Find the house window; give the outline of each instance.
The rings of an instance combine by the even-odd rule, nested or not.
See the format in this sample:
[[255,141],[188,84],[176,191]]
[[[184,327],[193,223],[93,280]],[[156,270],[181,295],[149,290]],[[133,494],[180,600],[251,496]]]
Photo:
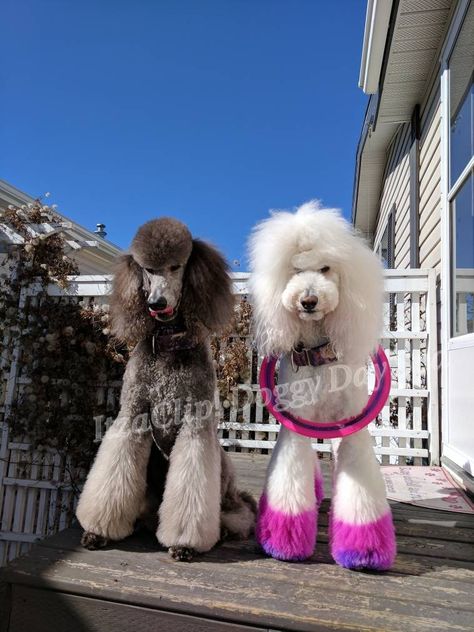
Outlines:
[[463,183],[461,188],[451,203],[452,214],[453,256],[453,302],[454,310],[453,327],[455,336],[474,332],[474,177],[472,172]]
[[451,305],[452,337],[474,332],[474,89],[473,85],[474,67],[474,4],[470,4],[448,62],[449,74],[449,185],[450,189],[448,195],[452,238],[451,245],[451,282],[452,292]]
[[378,247],[377,251],[383,263],[384,268],[393,268],[395,264],[394,249],[395,208],[393,208],[388,216],[387,223]]

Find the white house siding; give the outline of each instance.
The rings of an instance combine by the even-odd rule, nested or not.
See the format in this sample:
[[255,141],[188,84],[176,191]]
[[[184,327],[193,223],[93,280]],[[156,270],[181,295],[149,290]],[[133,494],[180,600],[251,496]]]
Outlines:
[[441,174],[440,163],[441,158],[440,145],[441,134],[440,129],[440,97],[439,80],[437,80],[431,92],[428,96],[426,105],[422,113],[420,148],[420,200],[419,204],[420,224],[419,246],[420,250],[420,267],[434,268],[439,276],[441,259],[441,235],[440,231],[441,205],[440,178]]
[[[440,211],[440,100],[439,81],[437,77],[422,106],[421,119],[419,190],[420,194],[419,205],[419,243],[420,267],[434,268],[439,275],[441,258]],[[384,175],[384,180],[374,238],[374,245],[378,245],[386,226],[389,213],[395,205],[395,268],[410,268],[410,181],[409,154],[411,142],[411,127],[409,123],[400,125],[389,147]]]
[[375,232],[374,245],[378,244],[384,232],[390,212],[395,204],[395,268],[408,268],[410,263],[409,246],[410,237],[409,216],[410,183],[409,162],[409,152],[411,141],[409,124],[402,124],[398,129],[389,147],[379,210]]

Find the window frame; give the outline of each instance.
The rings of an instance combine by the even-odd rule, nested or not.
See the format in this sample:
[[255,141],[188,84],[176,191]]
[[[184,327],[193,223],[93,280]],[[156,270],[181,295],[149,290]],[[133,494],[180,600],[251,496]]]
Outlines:
[[[442,160],[442,184],[441,188],[442,202],[442,215],[445,219],[444,228],[442,222],[442,235],[444,239],[445,247],[444,284],[447,289],[445,314],[447,329],[447,336],[450,348],[458,348],[464,345],[464,338],[470,339],[474,336],[472,332],[457,335],[455,331],[456,315],[456,308],[454,275],[455,235],[453,202],[463,186],[474,171],[474,154],[468,161],[455,181],[451,185],[451,119],[450,62],[467,14],[471,6],[471,0],[460,0],[449,31],[441,56],[441,92],[442,136],[441,150]],[[470,92],[470,84],[467,85],[465,93]],[[462,99],[458,105],[458,111],[462,103]]]
[[[396,206],[394,203],[387,217],[384,229],[379,240],[375,250],[382,261],[386,261],[387,265],[387,269],[391,269],[395,267],[395,222]],[[387,259],[384,259],[382,255],[382,244],[385,238],[387,235]]]
[[[458,336],[452,337],[451,290],[451,269],[452,238],[450,202],[459,190],[473,166],[472,158],[451,187],[450,180],[449,148],[450,144],[449,71],[449,61],[472,0],[459,0],[456,8],[443,46],[440,53],[441,137],[441,232],[441,285],[440,289],[441,309],[441,353],[443,366],[448,367],[448,354],[450,350],[462,348],[474,345],[474,334],[470,333]],[[444,371],[442,390],[447,394],[447,371]],[[444,408],[448,405],[443,401]]]
[[[474,333],[451,337],[452,325],[451,306],[452,302],[451,263],[452,243],[451,216],[450,203],[467,176],[469,169],[468,164],[452,187],[450,183],[450,167],[449,160],[450,132],[451,126],[449,100],[450,95],[449,76],[449,61],[472,0],[458,0],[440,53],[440,69],[439,74],[441,119],[440,123],[441,143],[441,180],[440,184],[441,242],[441,281],[440,286],[441,348],[440,376],[441,380],[441,421],[442,455],[460,465],[465,462],[465,455],[460,453],[451,443],[453,422],[451,408],[453,395],[450,384],[452,373],[450,360],[454,360],[460,349],[464,353],[474,348]],[[432,361],[436,362],[438,358],[434,357]]]

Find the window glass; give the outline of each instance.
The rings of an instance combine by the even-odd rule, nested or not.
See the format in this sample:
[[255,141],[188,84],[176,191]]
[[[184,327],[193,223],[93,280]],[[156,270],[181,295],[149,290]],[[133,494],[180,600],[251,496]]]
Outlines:
[[450,131],[450,187],[454,184],[474,154],[474,90],[473,83],[474,61],[474,3],[471,3],[458,36],[449,61]]
[[378,247],[377,251],[382,261],[384,268],[394,268],[394,253],[393,244],[394,222],[394,210],[392,210],[388,217],[386,226]]
[[453,337],[474,332],[474,177],[472,172],[451,202],[453,246],[452,269],[453,304],[454,308],[453,321]]
[[379,249],[379,254],[381,258],[384,268],[389,268],[389,260],[388,237],[388,225],[385,229],[384,233],[380,242]]

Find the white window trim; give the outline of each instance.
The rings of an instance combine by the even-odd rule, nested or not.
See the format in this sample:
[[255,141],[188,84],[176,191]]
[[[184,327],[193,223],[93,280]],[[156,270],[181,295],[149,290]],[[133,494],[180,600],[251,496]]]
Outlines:
[[447,454],[445,444],[449,443],[448,404],[448,394],[449,372],[448,351],[474,345],[474,334],[468,334],[455,338],[451,338],[451,250],[450,246],[451,234],[451,218],[450,199],[455,195],[468,172],[472,167],[474,159],[471,159],[452,187],[449,182],[449,147],[450,137],[449,82],[448,61],[455,44],[465,16],[470,4],[470,0],[459,0],[440,55],[441,133],[441,180],[440,184],[441,196],[441,287],[440,291],[441,305],[441,394],[443,446],[443,453]]
[[474,155],[469,161],[456,181],[449,190],[448,195],[448,201],[451,202],[467,179],[467,177],[473,169],[474,165]]
[[[381,232],[377,241],[374,245],[373,250],[381,257],[380,249],[385,232],[389,229],[389,237],[388,235],[389,243],[392,246],[390,254],[392,261],[387,262],[393,264],[386,269],[390,269],[395,267],[395,232],[396,210],[396,204],[393,204],[390,211],[387,216],[385,223],[384,228]],[[391,226],[389,225],[391,221]]]

